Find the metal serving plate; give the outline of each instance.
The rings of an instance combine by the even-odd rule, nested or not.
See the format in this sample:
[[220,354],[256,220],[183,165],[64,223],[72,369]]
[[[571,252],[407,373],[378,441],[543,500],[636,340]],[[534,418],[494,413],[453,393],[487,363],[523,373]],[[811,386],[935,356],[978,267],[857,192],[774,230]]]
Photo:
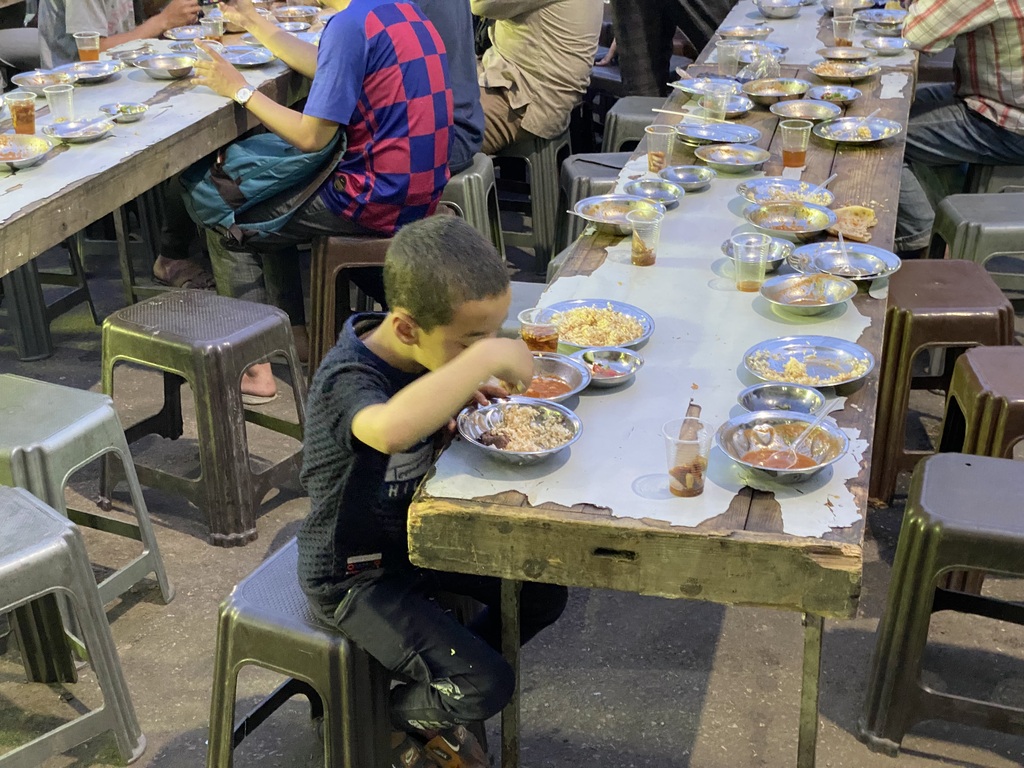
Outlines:
[[873,35],[889,37],[900,37],[902,33],[902,24],[884,24],[868,23],[865,28]]
[[114,60],[103,60],[105,61],[82,62],[75,62],[59,67],[55,71],[67,72],[75,78],[77,83],[89,84],[103,82],[111,77],[126,66],[120,61]]
[[[868,375],[874,369],[875,361],[870,352],[856,343],[834,337],[808,335],[784,337],[766,340],[748,349],[743,358],[744,367],[754,376],[762,380],[815,386],[836,386],[857,381]],[[791,358],[806,367],[806,373],[792,375],[783,371]]]
[[810,82],[794,78],[766,78],[745,83],[742,88],[743,92],[756,103],[767,106],[783,100],[800,98],[811,86]]
[[640,336],[619,344],[596,347],[592,345],[575,344],[560,335],[559,345],[564,346],[574,351],[589,348],[601,349],[614,347],[637,348],[646,342],[654,332],[655,326],[654,319],[647,313],[634,305],[609,299],[589,298],[563,301],[548,305],[546,308],[556,312],[563,312],[581,307],[592,307],[600,309],[609,308],[624,315],[634,318],[641,324],[643,330]]
[[871,56],[871,52],[865,48],[850,46],[834,46],[816,50],[817,54],[828,60],[839,61],[865,61]]
[[754,106],[752,101],[744,95],[740,94],[729,95],[726,105],[726,119],[734,119],[740,117],[750,111]]
[[708,166],[683,165],[681,166],[673,166],[660,170],[659,177],[679,185],[687,192],[695,192],[703,190],[709,187],[713,179],[717,176],[717,172]]
[[172,42],[169,46],[169,51],[195,56],[198,54],[198,49],[193,41]]
[[67,143],[86,143],[98,140],[105,137],[114,127],[114,121],[108,118],[91,118],[87,119],[55,123],[43,128],[43,132],[47,135]]
[[[777,271],[781,264],[787,260],[794,247],[792,242],[779,238],[772,238],[771,241],[766,262],[766,273],[771,273]],[[721,243],[721,251],[729,258],[733,259],[733,246],[730,238]]]
[[[460,435],[469,443],[493,458],[509,463],[522,465],[538,463],[556,454],[579,439],[582,432],[582,422],[576,414],[560,404],[547,401],[521,397],[510,397],[487,405],[464,410],[458,416],[457,425]],[[533,409],[539,414],[543,413],[554,414],[572,433],[571,438],[565,443],[557,447],[537,452],[515,452],[503,450],[481,442],[481,435],[502,423],[505,410],[513,406],[521,406]]]
[[550,402],[561,402],[577,394],[587,387],[591,381],[591,371],[589,367],[579,360],[565,355],[549,352],[533,352],[534,362],[534,377],[543,376],[559,378],[571,388],[566,392],[558,396],[544,398],[536,397]]
[[743,214],[745,219],[758,228],[774,234],[789,235],[805,240],[811,238],[836,223],[837,217],[832,211],[826,208],[805,203],[776,203],[774,204],[751,204],[744,209]]
[[808,64],[808,70],[820,79],[833,82],[859,81],[878,74],[882,69],[879,65],[854,62],[817,60]]
[[663,204],[668,209],[674,208],[678,205],[679,201],[685,194],[685,190],[677,184],[662,178],[643,178],[630,181],[623,186],[625,193]]
[[33,165],[38,162],[52,149],[52,145],[47,139],[37,136],[10,134],[2,134],[0,138],[0,163],[14,169],[19,169]]
[[187,41],[199,39],[203,37],[203,31],[201,25],[190,25],[173,28],[165,31],[162,35],[168,39],[178,41]]
[[[852,0],[852,7],[854,11],[858,10],[872,8],[874,7],[874,0]],[[834,14],[834,0],[822,0],[821,5],[827,14]]]
[[582,362],[591,372],[590,386],[597,388],[606,388],[619,386],[629,383],[644,364],[644,358],[636,351],[619,347],[605,347],[603,348],[585,348],[574,353],[571,357]]
[[804,119],[816,122],[835,118],[842,114],[842,108],[836,104],[828,101],[804,98],[804,99],[781,101],[771,105],[769,109],[772,113],[784,118]]
[[805,94],[805,99],[810,99],[824,101],[842,106],[848,105],[861,96],[862,92],[858,89],[850,86],[830,84],[811,87]]
[[731,25],[718,28],[717,34],[724,39],[747,40],[765,40],[770,34],[774,32],[774,28],[761,24],[751,24],[749,25]]
[[164,80],[180,79],[186,77],[191,73],[196,60],[195,57],[178,54],[154,54],[143,56],[136,60],[135,66],[144,71],[153,79]]
[[588,197],[577,202],[573,209],[575,214],[588,221],[615,228],[619,234],[628,234],[632,231],[630,225],[626,218],[626,214],[637,207],[648,207],[663,213],[666,209],[663,205],[635,195],[615,194],[607,194]]
[[748,41],[739,46],[738,59],[742,64],[749,64],[753,62],[754,58],[759,52],[764,51],[780,61],[784,60],[785,55],[789,50],[787,46],[765,41]]
[[904,51],[909,49],[909,45],[905,39],[901,37],[891,36],[880,36],[878,37],[868,38],[863,41],[863,45],[880,56],[893,56],[898,55]]
[[237,45],[224,47],[222,54],[227,61],[238,68],[257,67],[273,62],[276,58],[270,50],[264,47],[256,47],[244,45]]
[[871,9],[858,10],[854,12],[855,18],[859,21],[866,24],[899,25],[904,22],[908,14],[906,10],[898,9],[891,9],[869,8]]
[[23,91],[28,91],[39,97],[45,96],[42,89],[50,85],[65,84],[73,84],[76,80],[75,76],[66,71],[35,70],[12,75],[10,80]]
[[144,103],[126,102],[118,102],[100,106],[99,110],[114,119],[115,122],[122,123],[131,123],[140,120],[148,110],[148,106]]
[[721,122],[687,122],[683,121],[676,125],[676,132],[682,141],[691,145],[722,144],[752,144],[761,138],[760,131],[750,126]]
[[877,279],[887,277],[899,270],[902,261],[892,252],[875,246],[846,240],[844,244],[846,248],[845,258],[837,242],[825,242],[805,245],[794,249],[788,258],[788,264],[795,270],[802,273],[822,272],[856,281]]
[[747,144],[715,144],[697,147],[694,152],[695,156],[706,163],[716,171],[727,173],[735,173],[753,170],[759,170],[771,156],[769,151]]
[[856,284],[848,279],[824,273],[808,274],[782,275],[768,279],[761,285],[760,295],[777,310],[800,316],[812,316],[822,314],[849,301],[858,291]]
[[705,88],[711,84],[730,84],[734,89],[734,93],[740,93],[740,85],[734,79],[709,76],[702,76],[698,77],[675,81],[669,84],[672,87],[685,93],[698,96],[703,95]]
[[835,201],[835,195],[825,187],[809,195],[818,186],[807,181],[778,177],[764,177],[741,182],[736,188],[737,193],[750,202],[759,204],[789,202],[805,202],[829,208]]
[[854,144],[862,144],[880,141],[897,135],[902,132],[903,128],[899,122],[883,118],[873,117],[866,120],[854,117],[843,117],[813,125],[812,132],[817,136],[832,141]]

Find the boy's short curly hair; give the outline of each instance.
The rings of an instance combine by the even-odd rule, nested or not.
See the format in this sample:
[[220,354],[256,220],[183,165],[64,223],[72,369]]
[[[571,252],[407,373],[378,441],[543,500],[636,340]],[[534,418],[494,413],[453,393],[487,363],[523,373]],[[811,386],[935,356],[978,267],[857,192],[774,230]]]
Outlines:
[[391,308],[399,307],[407,311],[423,330],[428,331],[451,322],[457,309],[465,302],[484,299],[502,294],[510,283],[505,265],[493,245],[471,226],[457,216],[434,215],[403,227],[394,237],[387,251],[383,275],[386,301]]

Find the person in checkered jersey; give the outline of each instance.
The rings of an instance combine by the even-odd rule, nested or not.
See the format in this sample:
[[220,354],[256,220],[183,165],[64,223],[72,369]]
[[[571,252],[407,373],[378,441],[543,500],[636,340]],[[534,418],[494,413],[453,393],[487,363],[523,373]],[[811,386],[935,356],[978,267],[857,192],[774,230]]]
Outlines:
[[[317,47],[281,30],[272,20],[257,13],[249,0],[221,5],[226,19],[242,26],[294,70],[312,79],[309,95],[301,113],[249,88],[243,76],[217,53],[206,48],[211,60],[197,62],[195,82],[239,102],[275,133],[299,149],[311,152],[325,148],[340,130],[346,147],[335,169],[318,190],[303,202],[286,193],[257,205],[243,215],[247,221],[269,221],[293,209],[295,213],[281,230],[260,238],[259,245],[245,244],[207,232],[210,252],[219,292],[238,298],[275,305],[288,312],[293,329],[304,329],[305,315],[296,245],[322,235],[390,236],[404,225],[432,214],[449,177],[448,164],[453,136],[453,100],[446,50],[438,31],[415,3],[401,0],[322,0],[338,12],[329,19]],[[250,367],[242,381],[243,400],[252,405],[276,397],[276,385],[268,363]],[[305,179],[294,188],[298,194],[309,182]],[[369,290],[374,296],[378,275]]]

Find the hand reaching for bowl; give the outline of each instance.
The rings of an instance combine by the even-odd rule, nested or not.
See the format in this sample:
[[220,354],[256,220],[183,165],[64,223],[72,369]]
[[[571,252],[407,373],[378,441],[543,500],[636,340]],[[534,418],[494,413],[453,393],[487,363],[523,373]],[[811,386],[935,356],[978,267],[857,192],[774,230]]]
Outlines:
[[225,21],[234,24],[241,26],[251,32],[253,27],[260,18],[251,0],[235,0],[232,2],[223,2],[221,5],[221,11]]
[[196,40],[196,46],[209,56],[211,60],[198,59],[194,66],[195,75],[191,82],[195,85],[204,85],[220,95],[232,100],[238,90],[248,84],[243,75],[204,40]]

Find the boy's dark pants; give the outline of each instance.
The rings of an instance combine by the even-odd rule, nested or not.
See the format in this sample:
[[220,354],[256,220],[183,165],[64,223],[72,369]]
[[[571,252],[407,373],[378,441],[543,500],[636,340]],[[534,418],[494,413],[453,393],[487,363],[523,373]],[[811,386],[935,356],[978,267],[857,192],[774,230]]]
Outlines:
[[[500,653],[500,583],[499,579],[416,569],[376,571],[353,577],[352,585],[339,605],[318,608],[322,616],[387,668],[402,684],[392,688],[390,704],[393,725],[400,730],[444,728],[487,719],[500,711],[510,700],[515,684],[513,672]],[[521,643],[526,642],[560,616],[568,599],[566,587],[535,583],[523,583],[521,595]],[[471,597],[488,608],[471,627],[463,626],[433,598],[440,591]]]

